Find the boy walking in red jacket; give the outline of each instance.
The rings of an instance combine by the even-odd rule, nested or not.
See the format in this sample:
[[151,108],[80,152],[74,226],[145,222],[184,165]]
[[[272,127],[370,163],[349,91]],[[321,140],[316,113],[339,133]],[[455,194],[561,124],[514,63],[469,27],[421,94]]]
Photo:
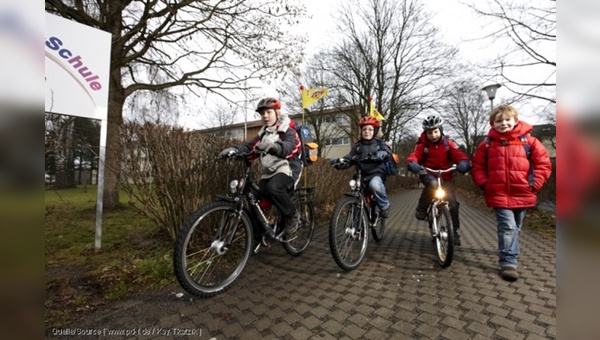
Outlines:
[[490,122],[491,128],[485,141],[478,146],[473,157],[471,174],[475,184],[483,190],[486,204],[494,209],[496,214],[498,238],[498,252],[501,277],[508,281],[514,281],[518,279],[517,266],[517,258],[519,254],[519,244],[518,237],[527,208],[534,207],[537,200],[537,193],[550,176],[552,169],[550,159],[546,150],[539,140],[531,136],[532,126],[518,119],[518,112],[512,107],[508,105],[500,105],[494,109],[490,115]]
[[[425,186],[419,200],[415,216],[419,220],[425,220],[427,217],[427,209],[429,204],[433,198],[437,180],[435,176],[431,174],[426,174],[421,171],[423,166],[436,170],[444,170],[450,168],[452,164],[457,164],[457,171],[464,173],[468,172],[471,166],[467,155],[459,149],[455,143],[444,135],[442,126],[443,122],[442,118],[438,116],[429,116],[422,122],[423,131],[413,151],[406,159],[408,169],[412,172],[420,174],[420,180]],[[460,227],[459,214],[459,203],[456,198],[451,172],[442,173],[443,186],[447,194],[450,207],[450,211],[455,233],[454,240],[455,245],[461,245],[460,235],[457,233]]]

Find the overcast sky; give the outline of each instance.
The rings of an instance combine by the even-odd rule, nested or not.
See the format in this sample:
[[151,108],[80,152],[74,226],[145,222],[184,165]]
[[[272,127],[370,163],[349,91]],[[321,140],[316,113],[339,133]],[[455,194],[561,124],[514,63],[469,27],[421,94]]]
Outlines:
[[[505,48],[496,41],[493,45],[489,40],[481,40],[482,36],[489,30],[490,19],[478,17],[468,6],[464,5],[465,2],[471,2],[476,0],[419,0],[426,6],[426,10],[432,14],[433,25],[439,28],[442,39],[448,44],[459,48],[459,52],[463,59],[474,62],[480,62],[493,59]],[[301,0],[306,7],[307,12],[312,18],[306,19],[300,28],[308,34],[307,54],[313,53],[332,42],[336,39],[334,16],[339,10],[344,0]],[[264,85],[261,90],[254,91],[258,97],[279,95],[273,86]],[[539,123],[541,119],[528,114],[536,108],[528,107],[522,109],[523,117],[533,124]],[[482,87],[488,84],[500,82],[499,76],[490,75],[490,79],[482,79]],[[496,100],[502,100],[503,96],[509,97],[508,93],[502,94],[502,88],[498,90]],[[255,119],[250,107],[248,120]],[[483,1],[479,0],[477,5],[482,5]],[[243,116],[237,119],[243,121]],[[528,0],[516,0],[520,1],[530,1]]]

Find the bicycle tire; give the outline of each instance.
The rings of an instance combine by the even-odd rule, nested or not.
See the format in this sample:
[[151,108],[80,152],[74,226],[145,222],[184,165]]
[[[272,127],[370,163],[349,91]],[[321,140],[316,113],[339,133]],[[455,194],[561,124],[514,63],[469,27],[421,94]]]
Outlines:
[[347,271],[353,270],[359,266],[363,259],[366,253],[368,244],[368,228],[367,219],[364,211],[361,213],[360,205],[355,198],[345,196],[342,198],[335,208],[330,220],[329,235],[330,250],[335,261],[339,267]]
[[[242,273],[251,255],[253,238],[251,222],[248,215],[244,212],[239,220],[235,214],[236,204],[223,201],[218,201],[204,205],[187,218],[177,236],[174,249],[173,262],[175,275],[181,287],[193,296],[204,297],[214,296],[228,289]],[[226,249],[218,245],[220,241],[226,240],[225,236],[234,229],[231,228],[236,228],[233,241]],[[223,236],[219,236],[220,230]]]
[[314,207],[311,201],[300,198],[294,198],[294,204],[298,212],[300,212],[300,217],[298,231],[291,235],[290,241],[284,240],[282,244],[285,250],[292,256],[297,256],[301,254],[306,250],[310,243],[314,234],[315,224],[315,218]]
[[454,247],[454,231],[450,212],[447,204],[443,204],[438,207],[438,215],[434,217],[438,227],[438,233],[434,240],[434,250],[438,263],[442,268],[446,268],[452,264]]

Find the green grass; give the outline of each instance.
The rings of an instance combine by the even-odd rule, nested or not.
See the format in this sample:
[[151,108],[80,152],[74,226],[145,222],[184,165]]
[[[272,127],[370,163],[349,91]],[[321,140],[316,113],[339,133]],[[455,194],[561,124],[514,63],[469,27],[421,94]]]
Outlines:
[[[159,288],[174,283],[171,259],[172,242],[167,235],[136,210],[124,204],[111,211],[105,211],[103,215],[101,251],[97,252],[94,246],[95,235],[97,186],[81,186],[73,189],[56,191],[47,189],[45,196],[46,322],[46,328],[65,326],[83,312],[90,311],[110,301],[118,300],[145,289]],[[125,195],[120,197],[124,201]]]

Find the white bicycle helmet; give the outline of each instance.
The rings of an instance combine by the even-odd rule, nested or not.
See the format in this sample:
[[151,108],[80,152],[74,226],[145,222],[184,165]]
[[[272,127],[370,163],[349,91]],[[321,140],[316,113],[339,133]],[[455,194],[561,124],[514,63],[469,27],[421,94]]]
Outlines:
[[422,124],[423,130],[428,130],[437,128],[441,128],[442,123],[443,125],[443,120],[442,118],[438,116],[432,115],[433,116],[428,116],[423,122]]

